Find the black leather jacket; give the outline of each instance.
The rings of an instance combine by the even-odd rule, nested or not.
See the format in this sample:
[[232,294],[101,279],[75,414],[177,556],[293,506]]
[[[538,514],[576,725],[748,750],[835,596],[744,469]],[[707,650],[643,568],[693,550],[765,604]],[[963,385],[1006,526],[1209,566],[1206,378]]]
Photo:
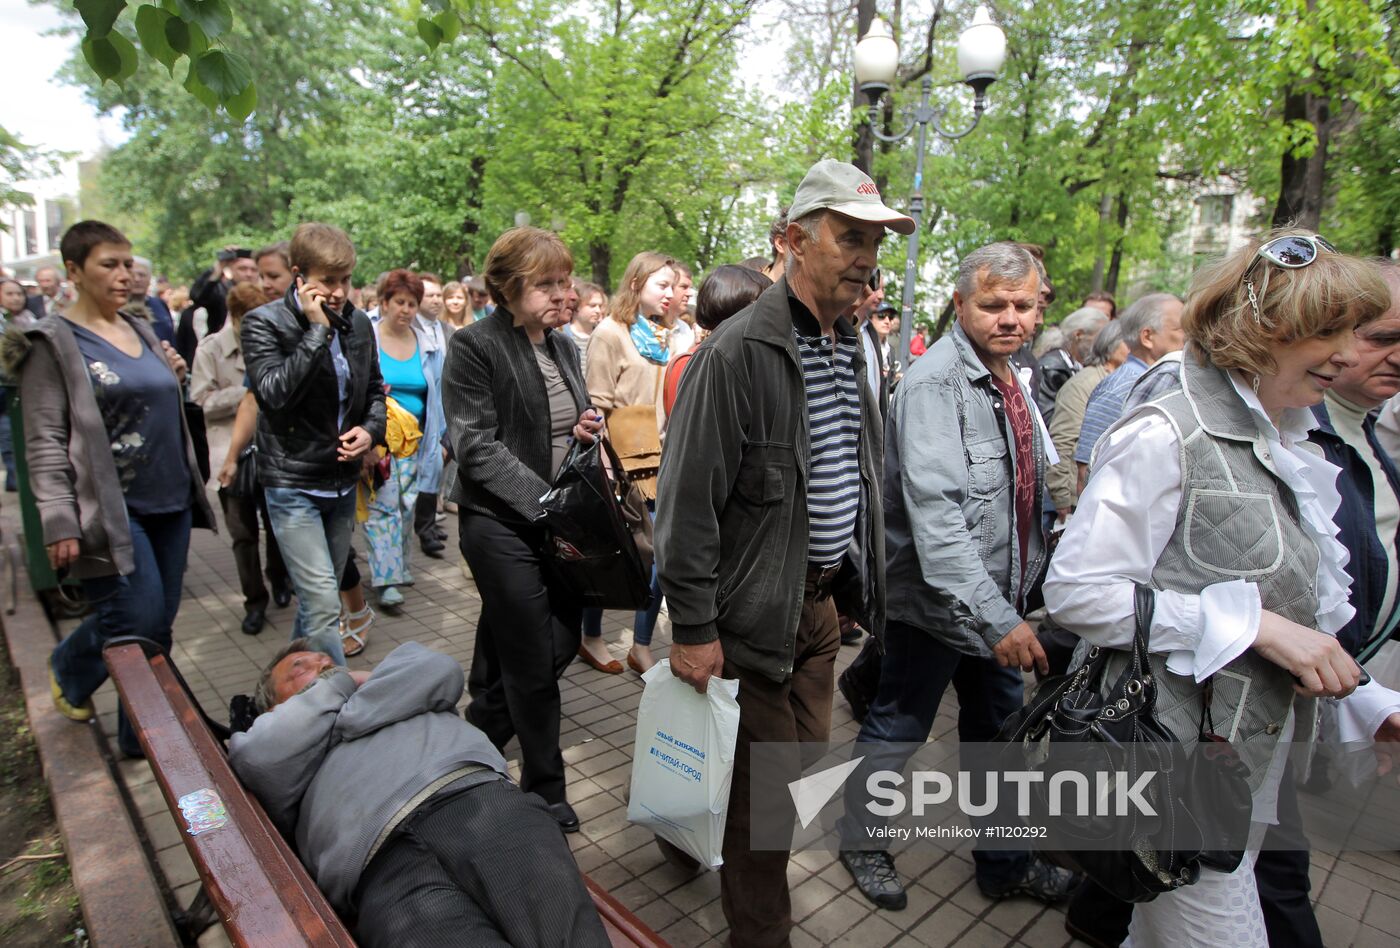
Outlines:
[[[345,328],[336,333],[329,327],[310,323],[299,306],[292,288],[284,298],[251,311],[242,321],[241,338],[246,371],[260,409],[256,433],[259,481],[266,487],[338,490],[358,480],[361,461],[338,462],[339,435],[357,426],[364,427],[376,445],[385,443],[386,409],[375,338],[368,316],[348,305],[337,321]],[[332,338],[337,335],[349,368],[349,403],[343,425],[339,423],[338,384],[332,360]]]

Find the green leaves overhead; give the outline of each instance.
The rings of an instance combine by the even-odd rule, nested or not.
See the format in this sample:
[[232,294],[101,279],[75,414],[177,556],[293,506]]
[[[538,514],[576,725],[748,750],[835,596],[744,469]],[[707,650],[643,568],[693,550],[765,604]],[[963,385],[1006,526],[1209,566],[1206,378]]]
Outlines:
[[101,79],[113,81],[119,85],[135,74],[138,64],[138,59],[135,47],[126,37],[119,33],[113,32],[105,36],[86,38],[81,46],[84,57],[92,69]]
[[127,5],[125,0],[75,0],[74,5],[88,28],[90,38],[105,37],[112,29],[122,11]]
[[206,52],[195,62],[195,71],[200,81],[216,95],[221,102],[227,102],[244,93],[252,82],[251,71],[246,61],[236,54],[217,49]]
[[135,27],[142,46],[146,53],[166,67],[168,73],[173,76],[173,69],[181,53],[171,45],[166,33],[167,26],[174,18],[166,11],[151,4],[144,4],[137,11],[135,18]]
[[198,25],[209,38],[216,38],[227,32],[232,27],[233,17],[226,0],[176,0],[182,20]]
[[123,12],[129,8],[125,0],[72,0],[88,31],[80,44],[84,60],[99,79],[123,86],[138,71],[140,56],[126,31],[134,32],[147,56],[164,67],[171,78],[180,59],[188,59],[190,65],[182,87],[212,111],[222,106],[229,115],[244,121],[256,107],[257,95],[247,61],[239,54],[223,47],[220,39],[231,31],[235,22],[228,0],[160,0],[159,4],[145,2],[123,21]]

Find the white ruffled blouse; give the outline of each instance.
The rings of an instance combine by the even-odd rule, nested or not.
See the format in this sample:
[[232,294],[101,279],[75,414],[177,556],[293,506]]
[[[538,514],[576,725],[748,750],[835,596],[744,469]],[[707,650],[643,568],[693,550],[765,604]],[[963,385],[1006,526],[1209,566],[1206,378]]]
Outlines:
[[[1152,571],[1175,530],[1183,490],[1179,446],[1174,427],[1158,412],[1143,412],[1126,419],[1104,436],[1097,449],[1090,479],[1051,562],[1044,588],[1046,607],[1055,620],[1093,644],[1119,649],[1131,645],[1134,626],[1134,585],[1150,583]],[[1303,529],[1318,548],[1316,629],[1333,636],[1353,617],[1346,552],[1332,518],[1342,501],[1335,485],[1339,469],[1304,444],[1316,421],[1310,411],[1296,408],[1285,412],[1277,429],[1270,420],[1254,392],[1231,374],[1231,383],[1250,411],[1278,475],[1295,495]],[[1149,649],[1167,654],[1168,670],[1202,681],[1250,648],[1257,636],[1261,610],[1258,586],[1243,579],[1206,586],[1199,594],[1165,590],[1157,594]],[[1400,710],[1400,695],[1373,681],[1338,703],[1339,739],[1370,741],[1387,714]]]

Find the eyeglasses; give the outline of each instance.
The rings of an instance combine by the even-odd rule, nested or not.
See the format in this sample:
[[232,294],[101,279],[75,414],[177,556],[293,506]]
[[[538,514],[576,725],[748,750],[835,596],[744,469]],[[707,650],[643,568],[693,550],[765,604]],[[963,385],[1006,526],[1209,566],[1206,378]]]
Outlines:
[[1251,274],[1263,259],[1283,269],[1300,269],[1312,264],[1323,250],[1334,254],[1338,253],[1335,247],[1320,235],[1287,235],[1267,242],[1261,246],[1242,277],[1242,282],[1246,290],[1256,321],[1262,324],[1262,315]]

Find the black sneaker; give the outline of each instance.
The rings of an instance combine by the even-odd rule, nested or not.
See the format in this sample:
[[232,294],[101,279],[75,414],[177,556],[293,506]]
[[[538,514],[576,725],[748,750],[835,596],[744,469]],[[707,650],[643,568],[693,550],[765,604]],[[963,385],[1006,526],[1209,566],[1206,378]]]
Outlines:
[[848,869],[861,893],[877,907],[897,911],[907,907],[907,894],[899,878],[891,855],[884,851],[858,851],[844,850],[839,853],[842,864]]
[[849,680],[849,672],[844,672],[837,678],[837,685],[840,692],[850,707],[853,718],[858,722],[863,722],[868,712],[870,703],[854,684]]
[[1076,873],[1052,864],[1038,855],[1032,855],[1028,861],[1025,873],[1020,880],[1003,889],[992,890],[979,883],[979,888],[983,895],[994,900],[999,900],[1015,895],[1026,895],[1048,904],[1054,904],[1065,900],[1081,880]]

